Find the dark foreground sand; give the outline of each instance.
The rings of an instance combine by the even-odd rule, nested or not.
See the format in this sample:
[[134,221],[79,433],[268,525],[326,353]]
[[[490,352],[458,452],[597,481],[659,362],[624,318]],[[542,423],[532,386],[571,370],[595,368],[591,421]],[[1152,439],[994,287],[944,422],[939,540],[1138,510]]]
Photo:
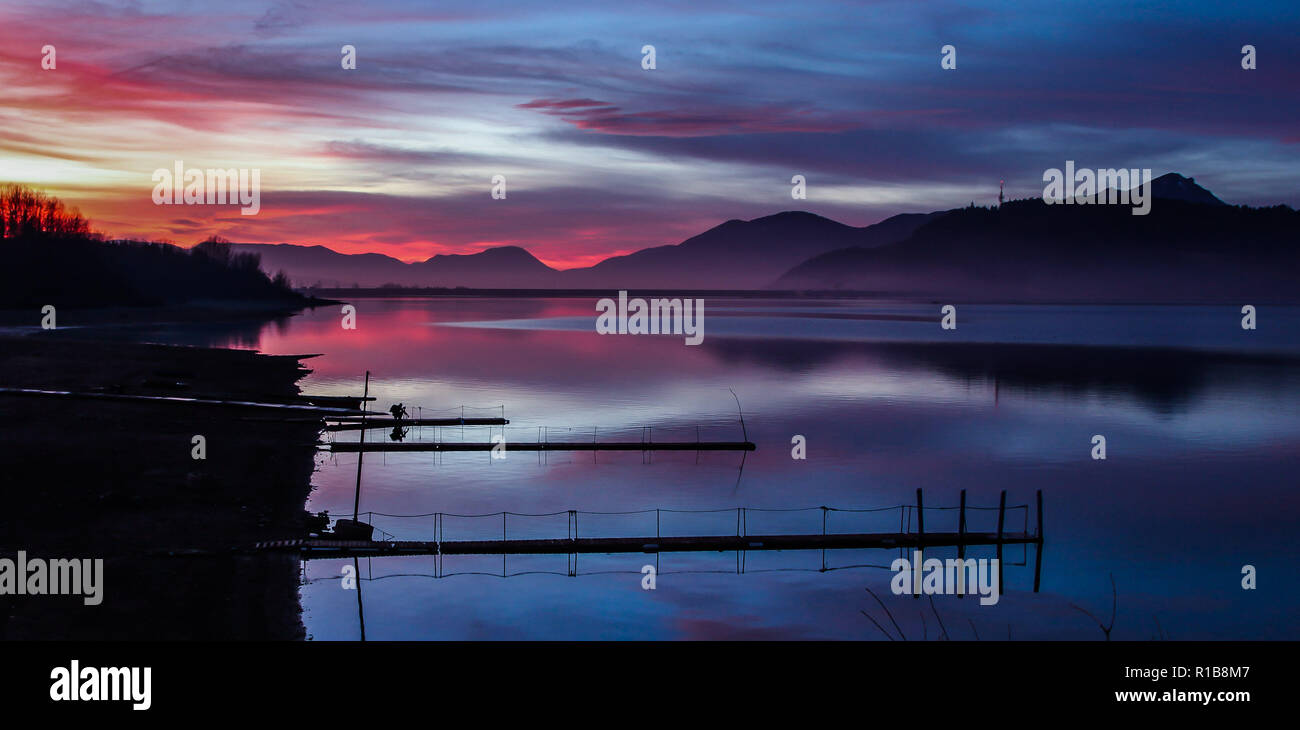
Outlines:
[[[244,409],[0,395],[0,477],[4,484],[0,506],[0,558],[13,559],[19,549],[34,558],[105,558],[104,599],[100,606],[85,606],[79,597],[0,596],[0,639],[290,639],[303,637],[298,598],[298,560],[293,556],[239,552],[260,540],[302,536],[319,423],[277,421]],[[79,341],[56,332],[20,338],[0,338],[0,386],[252,400],[290,400],[299,393],[295,382],[308,372],[293,357],[272,357],[241,351]],[[193,460],[191,438],[198,433],[207,438],[207,460]]]

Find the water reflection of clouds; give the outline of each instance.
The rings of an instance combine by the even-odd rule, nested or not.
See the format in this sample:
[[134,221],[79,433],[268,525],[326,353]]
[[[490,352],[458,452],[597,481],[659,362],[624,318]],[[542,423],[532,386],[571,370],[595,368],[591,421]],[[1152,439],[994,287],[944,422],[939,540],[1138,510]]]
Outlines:
[[[778,333],[760,337],[708,337],[695,349],[673,338],[597,336],[580,300],[486,303],[422,301],[361,307],[363,338],[349,339],[332,310],[294,318],[283,331],[264,331],[260,346],[275,353],[319,352],[307,389],[354,394],[366,369],[373,370],[372,390],[381,400],[436,407],[506,403],[513,438],[536,437],[536,426],[613,426],[702,422],[728,435],[739,427],[728,387],[740,395],[756,452],[748,455],[739,488],[735,455],[658,454],[646,464],[637,456],[512,455],[505,463],[463,454],[367,455],[361,508],[398,513],[514,510],[841,506],[874,507],[911,501],[923,486],[930,504],[955,504],[958,490],[969,489],[972,503],[995,505],[1000,488],[1017,504],[1044,488],[1049,521],[1043,594],[1009,593],[993,612],[940,605],[953,622],[975,621],[982,635],[1002,637],[1010,623],[1016,638],[1099,638],[1099,632],[1068,603],[1096,606],[1109,601],[1109,572],[1121,586],[1118,638],[1150,639],[1154,615],[1174,638],[1287,638],[1296,589],[1282,585],[1263,602],[1235,588],[1240,563],[1253,562],[1266,574],[1280,574],[1295,557],[1292,532],[1298,507],[1290,486],[1300,437],[1300,372],[1289,358],[1187,349],[793,338],[762,318],[760,306],[738,318]],[[732,638],[742,636],[881,638],[858,610],[875,605],[861,588],[870,578],[858,573],[688,576],[672,591],[642,597],[636,577],[397,578],[367,583],[367,625],[375,638]],[[305,590],[309,625],[319,638],[353,638],[355,598],[312,585]],[[316,473],[313,508],[351,506],[356,456],[340,455]],[[521,319],[527,312],[583,323],[576,330],[425,326],[431,321]],[[1088,458],[1092,433],[1107,434],[1111,459],[1098,463]],[[809,437],[809,461],[795,462],[788,452],[792,432]],[[1293,326],[1275,317],[1260,343],[1264,351]],[[922,631],[910,598],[900,621],[910,636]],[[1203,325],[1215,328],[1222,312],[1206,310]],[[1145,331],[1119,323],[1123,339]],[[990,309],[987,322],[1016,315]],[[1199,324],[1177,336],[1196,337]]]
[[[361,567],[367,637],[371,639],[447,639],[530,640],[562,638],[582,640],[623,639],[725,640],[760,639],[885,639],[860,611],[870,612],[893,631],[893,626],[863,587],[869,586],[881,597],[908,640],[937,639],[941,633],[935,611],[954,640],[985,640],[1020,639],[1067,638],[1091,641],[1100,635],[1062,597],[1026,591],[1031,574],[1025,567],[1007,566],[1007,590],[997,606],[980,606],[977,601],[938,595],[935,604],[889,593],[890,572],[881,566],[820,571],[820,555],[781,553],[747,554],[745,573],[736,574],[734,553],[712,555],[664,555],[655,591],[642,590],[640,567],[654,556],[581,556],[591,571],[572,578],[556,574],[500,576],[500,556],[488,556],[460,567],[480,572],[434,579],[431,558],[386,558]],[[308,563],[308,583],[303,589],[306,604],[318,607],[308,620],[315,639],[350,640],[360,636],[355,594],[338,588],[342,561],[322,560]],[[554,573],[567,569],[564,555],[548,562],[511,559],[506,568],[511,573],[538,570]],[[877,562],[887,565],[894,551],[872,551]],[[531,597],[527,605],[512,598],[519,593]]]

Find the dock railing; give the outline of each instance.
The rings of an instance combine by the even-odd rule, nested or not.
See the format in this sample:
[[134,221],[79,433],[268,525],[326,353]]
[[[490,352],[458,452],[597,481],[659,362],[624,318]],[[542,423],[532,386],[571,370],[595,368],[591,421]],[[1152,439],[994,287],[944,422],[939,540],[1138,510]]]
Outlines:
[[[964,559],[968,546],[994,546],[1000,570],[1005,544],[1020,545],[1036,545],[1035,591],[1039,583],[1043,539],[1041,489],[1037,494],[1037,531],[1029,533],[1028,504],[1007,505],[1004,489],[995,508],[969,505],[963,489],[957,507],[926,507],[919,489],[916,504],[874,508],[841,508],[825,506],[797,508],[740,507],[713,509],[660,508],[618,511],[568,510],[540,513],[505,511],[472,514],[445,512],[399,514],[370,511],[361,513],[367,523],[383,534],[383,540],[336,540],[328,538],[279,542],[262,547],[300,550],[307,559],[360,554],[368,556],[435,555],[440,563],[445,555],[502,555],[515,554],[637,553],[736,551],[738,556],[752,550],[822,550],[824,570],[826,550],[896,548],[900,551],[955,547],[959,559]],[[417,536],[390,522],[377,525],[375,520],[416,520],[433,528]],[[1022,532],[1008,532],[1007,512],[1022,510],[1024,527]],[[864,517],[878,524],[896,511],[898,530],[863,525]],[[954,525],[936,523],[935,513],[952,514]],[[559,520],[564,519],[564,538],[559,534]]]
[[[448,542],[463,540],[559,539],[558,519],[565,519],[564,540],[613,537],[610,530],[600,528],[622,522],[616,533],[626,534],[634,526],[636,536],[661,538],[682,535],[682,529],[666,531],[666,527],[691,526],[687,534],[744,537],[763,534],[857,534],[868,531],[885,532],[877,527],[863,531],[861,523],[834,525],[836,516],[897,514],[898,535],[926,535],[927,513],[953,513],[952,531],[961,535],[980,532],[1005,533],[1010,511],[1021,511],[1021,536],[1029,534],[1029,504],[1007,505],[1004,489],[998,506],[967,505],[963,489],[958,506],[925,506],[923,502],[875,508],[847,508],[824,506],[789,508],[740,507],[707,509],[663,508],[618,511],[568,510],[538,513],[503,511],[480,513],[435,512],[408,514],[367,511],[361,513],[368,523],[385,532],[391,539]],[[432,525],[432,533],[413,534],[398,524],[376,522],[375,518],[390,520],[420,520]],[[803,527],[796,533],[790,520],[773,526],[772,520],[756,521],[774,516],[812,515],[814,521],[802,521]],[[682,516],[729,515],[728,522],[716,519],[703,523]],[[972,513],[989,516],[988,524],[972,526]],[[535,528],[549,520],[554,524],[550,530],[539,533]],[[478,521],[478,527],[465,530],[463,521]],[[930,534],[935,534],[935,517],[929,517]],[[448,536],[448,520],[452,521],[454,532]],[[642,517],[629,523],[628,517]],[[709,532],[700,531],[707,524]],[[996,528],[991,520],[996,515]]]

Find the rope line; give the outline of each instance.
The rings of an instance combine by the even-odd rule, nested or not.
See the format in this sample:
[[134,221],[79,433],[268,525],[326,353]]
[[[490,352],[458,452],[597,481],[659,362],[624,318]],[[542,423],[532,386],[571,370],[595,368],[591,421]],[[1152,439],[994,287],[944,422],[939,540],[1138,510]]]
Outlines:
[[[501,522],[501,539],[506,540],[507,517],[540,518],[554,518],[563,515],[570,521],[565,539],[578,540],[577,519],[581,516],[610,516],[655,515],[655,537],[661,537],[660,514],[734,514],[736,518],[736,535],[743,537],[751,534],[748,528],[748,513],[792,514],[821,511],[823,516],[821,533],[826,534],[846,534],[838,531],[828,532],[826,517],[831,513],[864,514],[899,511],[899,533],[909,534],[913,531],[912,516],[917,509],[916,505],[903,504],[894,506],[874,508],[842,508],[823,506],[796,508],[776,508],[742,507],[705,509],[664,508],[619,511],[567,510],[538,513],[503,511],[484,513],[463,513],[433,512],[413,514],[404,514],[369,511],[365,513],[368,523],[372,523],[375,517],[395,519],[434,519],[434,542],[445,542],[444,520],[449,517],[457,519],[480,519],[499,518]],[[1024,531],[1028,530],[1028,504],[1006,505],[1005,510],[1024,510]],[[381,533],[384,541],[399,541],[399,537],[378,526],[369,525]],[[966,504],[966,510],[997,511],[998,507],[981,507]],[[922,507],[922,509],[948,511],[961,507]],[[337,510],[324,510],[328,514]]]

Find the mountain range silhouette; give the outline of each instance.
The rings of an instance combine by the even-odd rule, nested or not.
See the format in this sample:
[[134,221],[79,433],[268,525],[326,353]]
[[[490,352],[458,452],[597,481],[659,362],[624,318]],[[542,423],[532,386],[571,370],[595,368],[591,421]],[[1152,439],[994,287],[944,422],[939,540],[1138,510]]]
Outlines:
[[747,221],[730,220],[682,242],[609,258],[589,267],[557,271],[518,246],[498,247],[467,255],[440,255],[412,264],[379,254],[342,254],[322,246],[235,244],[237,250],[259,253],[267,271],[286,270],[296,285],[572,289],[744,289],[818,290],[996,301],[1148,301],[1295,300],[1300,213],[1286,206],[1256,208],[1228,205],[1191,178],[1171,172],[1151,181],[1152,209],[1148,215],[1135,217],[1125,205],[1047,205],[1040,199],[1017,200],[993,207],[969,207],[923,214],[900,214],[866,227],[852,227],[809,212],[787,211]]

